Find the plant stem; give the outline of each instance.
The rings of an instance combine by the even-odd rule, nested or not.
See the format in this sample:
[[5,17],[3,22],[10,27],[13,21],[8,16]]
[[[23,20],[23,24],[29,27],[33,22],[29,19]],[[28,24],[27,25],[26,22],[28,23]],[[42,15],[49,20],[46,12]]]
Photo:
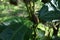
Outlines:
[[35,23],[33,26],[33,32],[34,32],[33,36],[33,40],[37,40],[36,39],[37,34],[36,36],[36,31],[37,25]]
[[33,0],[32,1],[31,0],[29,4],[26,4],[25,2],[26,8],[27,6],[27,11],[29,14],[29,19],[32,20],[32,21],[34,24],[32,28],[33,30],[33,34],[34,32],[33,36],[33,40],[36,40],[36,35],[37,37],[36,32],[37,25],[39,21],[37,20],[39,20],[38,17],[35,16],[35,1]]

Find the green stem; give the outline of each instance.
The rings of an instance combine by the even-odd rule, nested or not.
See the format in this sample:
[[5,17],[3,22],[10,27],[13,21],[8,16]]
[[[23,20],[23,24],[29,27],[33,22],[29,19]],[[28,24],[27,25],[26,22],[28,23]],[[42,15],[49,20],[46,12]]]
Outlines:
[[[34,0],[32,1],[28,4],[25,4],[27,8],[27,12],[29,13],[29,17],[31,17],[30,20],[33,16],[34,13],[35,15],[35,4]],[[33,36],[33,40],[36,40],[36,35],[37,37],[36,32],[37,24],[33,22],[34,24],[32,30],[33,28],[33,34],[34,32]],[[34,19],[33,18],[33,20],[34,20]]]
[[33,36],[33,40],[36,40],[36,35],[37,37],[36,33],[36,29],[37,25],[35,23],[33,26],[33,32],[34,32]]
[[[34,27],[34,36],[33,40],[36,40],[36,35],[37,37],[36,32],[37,24],[34,24],[33,29]],[[32,10],[33,8],[33,14],[35,14],[35,4],[34,0],[33,1],[33,5]]]
[[28,14],[29,12],[29,18],[30,16],[30,8],[31,7],[27,6],[31,4],[27,4],[25,3],[27,10]]
[[35,2],[33,0],[33,13],[35,13]]

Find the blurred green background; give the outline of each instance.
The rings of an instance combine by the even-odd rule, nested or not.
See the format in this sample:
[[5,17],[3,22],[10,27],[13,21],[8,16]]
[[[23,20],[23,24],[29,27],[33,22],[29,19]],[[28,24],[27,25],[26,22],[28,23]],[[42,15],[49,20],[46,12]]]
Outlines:
[[[23,26],[25,26],[26,25],[27,27],[31,27],[33,24],[30,20],[28,20],[27,16],[28,17],[28,14],[26,10],[27,10],[25,4],[20,0],[18,1],[18,5],[16,6],[9,3],[9,0],[0,0],[0,36],[2,39],[0,39],[1,40],[3,39],[3,40],[5,40],[7,37],[6,38],[4,36],[1,36],[1,35],[3,35],[4,32],[4,29],[6,29],[8,26],[5,27],[5,25],[8,25],[11,26],[12,29],[15,31],[17,29],[13,27],[13,25],[15,25],[15,27],[17,22],[19,23],[19,22],[23,24],[25,24]],[[39,23],[38,26],[37,26],[39,30],[37,30],[37,34],[39,34],[37,35],[37,38],[41,38],[37,40],[45,40],[45,36],[47,36],[50,31],[50,37],[52,37],[53,38],[52,34],[53,34],[53,30],[52,27],[50,25],[47,26],[46,25],[44,25],[42,23]],[[43,3],[41,2],[41,0],[39,0],[35,3],[36,5],[35,5],[35,11],[37,15],[37,11],[39,11],[42,7],[43,6]],[[58,37],[60,37],[60,28],[59,28]],[[11,25],[9,25],[9,22],[12,21]],[[1,26],[2,23],[5,24],[5,25],[3,25],[3,27]],[[17,26],[21,24],[17,24]],[[5,21],[6,23],[4,23]],[[14,22],[15,24],[13,24]],[[46,37],[47,39],[48,37]],[[11,20],[9,21],[9,20]],[[18,28],[20,28],[18,27]],[[21,30],[22,30],[23,28]],[[15,40],[13,39],[13,40]],[[16,23],[15,22],[16,22]],[[12,25],[12,26],[11,26]],[[10,27],[9,27],[10,28]],[[8,30],[8,29],[7,29]],[[15,30],[14,29],[15,29]],[[25,30],[25,29],[24,29]],[[6,31],[5,31],[6,32]],[[24,32],[23,32],[24,33]],[[5,35],[6,36],[6,35]],[[3,38],[4,38],[4,39]],[[49,40],[49,39],[48,40]]]

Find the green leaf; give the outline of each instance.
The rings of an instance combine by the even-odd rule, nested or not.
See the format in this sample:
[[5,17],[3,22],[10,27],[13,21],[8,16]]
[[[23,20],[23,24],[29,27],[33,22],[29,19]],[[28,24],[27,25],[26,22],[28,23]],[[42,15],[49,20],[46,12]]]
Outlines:
[[0,34],[6,27],[7,29],[7,26],[3,24],[0,24]]
[[[27,26],[27,23],[29,23],[29,20],[26,19],[23,19],[23,18],[15,18],[12,20],[12,19],[6,20],[5,22],[9,22],[11,24],[7,25],[8,27],[4,29],[3,31],[0,33],[0,39],[2,39],[2,40],[29,40],[29,38],[31,37],[32,34],[32,30],[30,25],[32,25],[32,24],[29,24],[29,26]],[[25,20],[27,20],[28,22],[26,23],[26,21]],[[25,23],[26,23],[26,24]]]
[[[29,29],[25,27],[21,27],[23,28],[19,28],[13,35],[11,40],[26,40],[24,38],[24,37],[26,33]],[[25,38],[28,37],[30,36],[26,36]],[[31,32],[30,30],[29,32]],[[29,40],[28,38],[27,40]],[[27,34],[28,34],[28,33],[27,32]]]
[[37,27],[38,28],[44,31],[45,31],[45,28],[46,26],[40,23],[39,23]]
[[45,21],[50,21],[58,19],[60,19],[60,15],[59,17],[60,14],[60,11],[56,9],[55,5],[50,3],[51,4],[48,3],[44,5],[39,12],[39,18]]
[[58,1],[58,7],[60,10],[60,0],[57,0],[56,3]]

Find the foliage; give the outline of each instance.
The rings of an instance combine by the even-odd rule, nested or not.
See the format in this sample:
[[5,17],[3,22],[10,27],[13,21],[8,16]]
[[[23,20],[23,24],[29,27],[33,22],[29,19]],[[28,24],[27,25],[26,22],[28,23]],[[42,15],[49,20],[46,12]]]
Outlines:
[[[60,0],[54,0],[50,2],[50,1],[45,3],[41,2],[43,0],[33,0],[35,1],[31,0],[24,0],[24,3],[22,0],[18,0],[18,5],[17,6],[15,5],[10,4],[9,1],[10,0],[4,0],[0,1],[1,2],[0,9],[0,40],[60,40],[60,32],[60,28],[56,29],[59,30],[59,31],[56,32],[58,32],[57,36],[53,35],[54,31],[54,27],[55,29],[60,26],[60,4]],[[38,21],[35,22],[36,18],[35,19],[35,15],[38,16],[39,23],[35,23]],[[58,24],[59,26],[57,26]],[[27,2],[28,1],[30,2]]]
[[[54,1],[54,5],[53,2],[50,2],[50,3],[46,3],[46,5],[43,6],[39,12],[39,15],[42,20],[44,20],[44,21],[52,21],[52,20],[57,20],[60,19],[60,16],[59,15],[60,15],[60,9],[59,9],[59,5],[56,2],[58,1]],[[59,2],[59,1],[58,2]],[[56,4],[55,3],[56,3]],[[57,6],[58,5],[58,6]],[[46,8],[46,9],[45,9]]]
[[[21,39],[22,40],[26,39],[26,38],[28,38],[28,35],[32,35],[31,32],[33,31],[31,30],[32,24],[29,20],[23,19],[22,18],[12,18],[12,19],[9,19],[5,21],[0,25],[1,27],[0,27],[1,29],[0,29],[1,31],[0,31],[0,36],[1,38],[0,39],[2,39],[2,40],[17,40],[17,39],[20,40]],[[25,36],[26,38],[24,38]],[[29,34],[27,35],[27,34]],[[20,36],[19,36],[20,35]],[[30,36],[29,37],[30,37]]]

